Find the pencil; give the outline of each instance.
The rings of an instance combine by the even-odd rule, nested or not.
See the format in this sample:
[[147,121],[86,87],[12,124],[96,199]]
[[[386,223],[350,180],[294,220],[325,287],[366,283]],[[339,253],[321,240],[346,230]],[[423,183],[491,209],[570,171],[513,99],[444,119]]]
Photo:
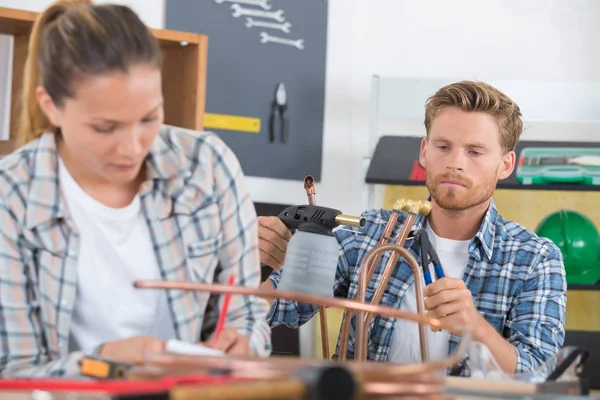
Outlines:
[[[224,327],[228,312],[229,305],[231,297],[231,294],[225,294],[223,305],[222,309],[220,313],[216,328],[214,338],[215,341],[218,340]],[[233,285],[235,280],[235,274],[231,273],[228,283],[229,287]]]

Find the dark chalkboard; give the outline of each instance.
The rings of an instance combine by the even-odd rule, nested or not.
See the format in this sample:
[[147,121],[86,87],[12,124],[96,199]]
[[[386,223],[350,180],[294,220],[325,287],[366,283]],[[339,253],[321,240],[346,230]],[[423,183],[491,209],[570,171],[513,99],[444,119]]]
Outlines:
[[[218,134],[232,149],[239,159],[246,175],[261,177],[301,180],[309,173],[319,180],[321,175],[327,37],[327,2],[322,0],[243,0],[244,3],[264,3],[269,10],[263,10],[260,5],[243,4],[230,0],[166,0],[166,28],[208,35],[208,57],[206,107],[206,113],[260,118],[261,126],[259,133],[223,129],[205,128]],[[270,119],[277,86],[281,81],[285,84],[288,102],[289,140],[284,144],[281,139],[281,123],[277,118],[275,142],[269,140]],[[289,40],[302,40],[302,49],[278,43],[261,43],[261,33]],[[279,20],[253,15],[237,15],[237,7],[254,13],[264,11],[272,13]],[[246,27],[257,22],[281,24],[284,31],[271,27]]]

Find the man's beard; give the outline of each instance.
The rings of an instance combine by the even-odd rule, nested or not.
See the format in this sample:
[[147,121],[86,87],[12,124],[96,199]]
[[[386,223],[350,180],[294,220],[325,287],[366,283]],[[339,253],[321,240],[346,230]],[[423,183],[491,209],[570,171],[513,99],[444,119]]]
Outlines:
[[[426,186],[430,193],[433,200],[443,209],[451,211],[462,211],[477,206],[486,202],[492,197],[495,187],[495,182],[493,179],[487,180],[480,185],[474,186],[472,181],[457,174],[441,174],[433,177],[429,174],[426,175]],[[454,189],[447,187],[441,183],[446,180],[453,180],[461,182],[466,187]]]

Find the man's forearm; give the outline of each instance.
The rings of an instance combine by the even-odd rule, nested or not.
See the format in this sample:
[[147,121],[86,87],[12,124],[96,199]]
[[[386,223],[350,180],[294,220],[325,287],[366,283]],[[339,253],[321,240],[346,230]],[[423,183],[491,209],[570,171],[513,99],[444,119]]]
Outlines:
[[[271,280],[272,279],[267,279],[266,281],[260,284],[260,290],[264,292],[269,293],[276,291]],[[265,298],[268,302],[270,307],[272,307],[275,300],[275,298]]]
[[497,330],[484,320],[479,330],[474,339],[484,344],[490,351],[497,362],[504,372],[509,373],[515,373],[517,365],[517,349],[496,331]]

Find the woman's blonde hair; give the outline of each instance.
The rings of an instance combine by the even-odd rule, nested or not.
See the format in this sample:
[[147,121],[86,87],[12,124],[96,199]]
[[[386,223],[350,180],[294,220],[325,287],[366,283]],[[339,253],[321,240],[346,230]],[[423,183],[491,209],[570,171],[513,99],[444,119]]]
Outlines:
[[114,71],[127,71],[131,65],[150,63],[161,69],[162,58],[158,42],[150,31],[129,7],[118,5],[95,5],[89,0],[59,0],[40,14],[34,24],[29,41],[28,54],[25,66],[23,90],[21,102],[18,144],[22,145],[37,138],[44,132],[57,131],[59,127],[54,127],[43,113],[38,103],[36,95],[37,87],[42,85],[56,106],[60,107],[66,98],[73,96],[75,79],[83,76],[101,74]]

